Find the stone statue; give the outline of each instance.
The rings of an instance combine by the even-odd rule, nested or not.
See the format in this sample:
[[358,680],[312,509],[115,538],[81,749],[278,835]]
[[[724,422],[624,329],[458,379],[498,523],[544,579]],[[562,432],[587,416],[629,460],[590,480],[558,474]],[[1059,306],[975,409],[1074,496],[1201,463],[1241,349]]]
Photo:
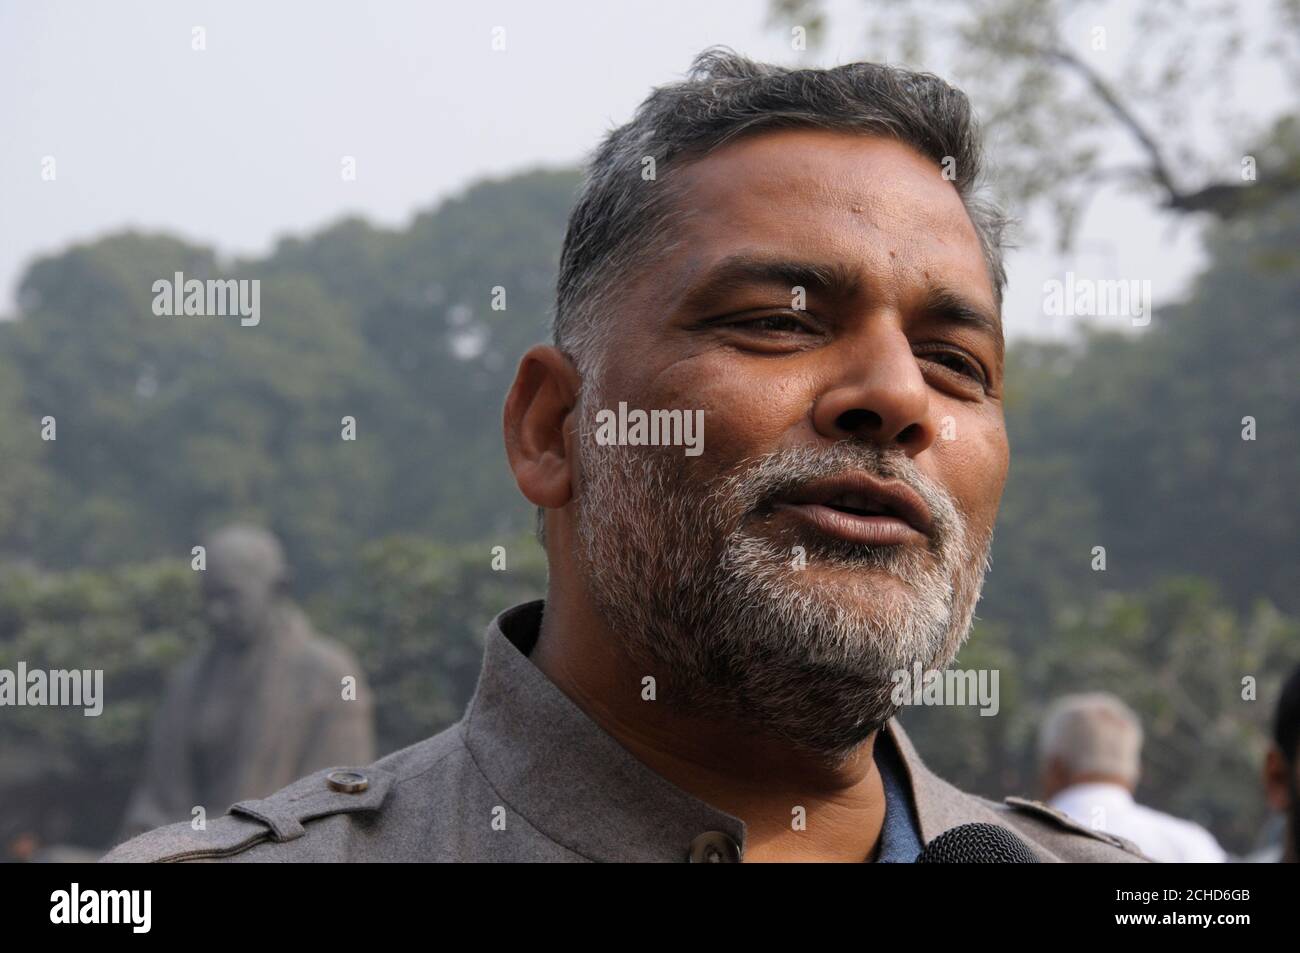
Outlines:
[[[213,637],[209,644],[171,673],[164,701],[153,725],[145,774],[128,804],[123,836],[195,817],[194,807],[202,807],[206,816],[217,817],[239,800],[266,796],[294,780],[325,767],[367,764],[374,756],[373,720],[369,692],[360,665],[349,651],[318,636],[301,610],[285,596],[287,573],[281,547],[272,534],[255,527],[235,525],[219,531],[207,546],[202,585],[206,618]],[[354,691],[348,693],[344,680],[354,678]]]

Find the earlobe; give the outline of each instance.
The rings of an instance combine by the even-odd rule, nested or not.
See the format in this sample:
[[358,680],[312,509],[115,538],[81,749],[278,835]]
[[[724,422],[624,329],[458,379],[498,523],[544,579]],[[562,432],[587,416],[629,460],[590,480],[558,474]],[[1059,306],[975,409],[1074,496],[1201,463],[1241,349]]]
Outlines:
[[556,348],[548,345],[535,345],[523,355],[505,403],[503,425],[506,452],[519,489],[530,502],[546,508],[560,508],[572,499],[572,455],[569,437],[569,418],[577,404],[581,379],[569,358]]

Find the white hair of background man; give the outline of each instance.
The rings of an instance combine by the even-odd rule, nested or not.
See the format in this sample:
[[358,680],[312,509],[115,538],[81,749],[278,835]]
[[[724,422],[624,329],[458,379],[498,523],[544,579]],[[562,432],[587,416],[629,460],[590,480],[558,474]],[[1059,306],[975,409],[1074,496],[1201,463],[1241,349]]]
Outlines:
[[1039,741],[1040,759],[1045,764],[1055,757],[1071,776],[1093,775],[1118,777],[1135,786],[1140,772],[1140,759],[1143,734],[1140,720],[1130,707],[1114,695],[1107,693],[1088,693],[1066,696],[1058,700],[1049,708],[1040,730]]

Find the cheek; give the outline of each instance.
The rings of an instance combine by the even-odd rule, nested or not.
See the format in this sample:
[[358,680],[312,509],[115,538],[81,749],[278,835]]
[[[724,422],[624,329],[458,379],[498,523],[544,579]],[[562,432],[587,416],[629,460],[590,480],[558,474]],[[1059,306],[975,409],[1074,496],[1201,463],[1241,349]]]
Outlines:
[[808,436],[800,434],[800,427],[811,427],[809,415],[811,380],[784,365],[778,374],[776,361],[766,367],[762,361],[728,361],[724,349],[716,349],[675,363],[657,372],[645,385],[638,399],[646,401],[645,408],[704,410],[704,449],[700,459],[709,470],[723,471],[745,457],[766,453]]
[[936,461],[940,480],[968,516],[985,530],[991,529],[996,518],[1008,470],[1009,448],[1000,415],[995,419],[988,419],[981,413],[967,419],[956,418],[956,439],[938,438],[929,450]]

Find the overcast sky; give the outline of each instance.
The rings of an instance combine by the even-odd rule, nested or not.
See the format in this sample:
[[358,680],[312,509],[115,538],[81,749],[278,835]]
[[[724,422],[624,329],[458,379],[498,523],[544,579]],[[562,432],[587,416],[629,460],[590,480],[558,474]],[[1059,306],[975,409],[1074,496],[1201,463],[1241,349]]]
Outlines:
[[[860,56],[859,33],[850,29],[861,0],[833,2],[843,28],[811,59],[797,59],[787,36],[767,25],[763,0],[650,0],[646,2],[209,2],[0,2],[0,129],[0,312],[12,312],[17,282],[30,260],[126,227],[170,232],[229,254],[266,253],[279,235],[305,234],[349,213],[392,227],[479,178],[578,162],[609,126],[625,121],[652,86],[679,78],[695,52],[717,42],[771,62],[834,64]],[[1138,275],[1153,280],[1157,306],[1182,285],[1199,263],[1195,227],[1173,228],[1144,202],[1110,196],[1093,205],[1076,252],[1068,261],[1033,246],[1012,254],[1006,312],[1008,336],[1057,334],[1065,325],[1042,314],[1043,282],[1069,268],[1097,277]],[[356,156],[357,181],[341,180],[340,159]],[[505,27],[506,52],[491,50],[492,29]],[[41,162],[53,155],[58,178],[42,182]],[[206,50],[192,49],[194,27],[204,28]]]

